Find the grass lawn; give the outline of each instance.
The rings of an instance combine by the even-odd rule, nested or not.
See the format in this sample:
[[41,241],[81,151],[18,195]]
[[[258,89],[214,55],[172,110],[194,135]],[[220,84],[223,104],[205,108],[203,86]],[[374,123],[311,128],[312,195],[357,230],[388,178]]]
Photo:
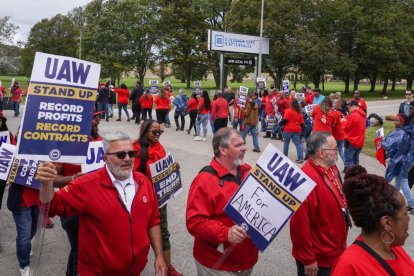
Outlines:
[[[376,126],[374,127],[368,127],[366,130],[365,141],[364,146],[362,150],[362,152],[370,156],[375,158],[375,153],[376,151],[374,145],[374,140],[376,136],[376,132],[380,127],[381,126]],[[384,119],[384,123],[382,127],[384,128],[384,135],[386,136],[395,128],[394,126],[394,122],[386,121]]]
[[[377,84],[376,88],[377,92],[373,93],[368,92],[370,85],[365,83],[362,83],[358,86],[363,98],[367,100],[378,100],[384,98],[381,94],[382,88],[382,84]],[[325,87],[324,96],[330,93],[344,90],[344,82],[326,82]],[[173,88],[174,93],[177,94],[179,89],[183,88],[187,91],[187,95],[191,95],[194,88],[192,81],[190,90],[186,88],[186,83],[181,83],[181,81],[173,78],[168,79],[170,81]],[[392,93],[388,91],[388,99],[404,99],[404,96],[406,85],[396,85],[396,91]],[[232,83],[228,82],[228,85],[232,87],[234,91],[241,86],[245,86],[252,90],[256,87],[255,86],[252,80],[244,80],[243,83]],[[214,80],[205,80],[201,82],[202,88],[208,91],[216,89]],[[135,84],[137,78],[122,78],[120,83],[125,83],[130,90]],[[0,80],[3,82],[3,86],[8,90],[13,76],[0,76]],[[28,78],[23,76],[14,76],[16,80],[20,82],[23,92],[26,87]],[[149,79],[145,78],[144,86],[148,86]],[[296,87],[299,89],[304,85],[299,82]],[[348,94],[350,95],[344,95],[345,98],[350,98],[354,95]],[[270,86],[270,81],[268,81],[266,85]],[[291,82],[291,90],[293,87],[293,82]],[[387,87],[391,90],[391,85]],[[160,88],[163,86],[160,82]],[[311,84],[312,87],[315,87]]]

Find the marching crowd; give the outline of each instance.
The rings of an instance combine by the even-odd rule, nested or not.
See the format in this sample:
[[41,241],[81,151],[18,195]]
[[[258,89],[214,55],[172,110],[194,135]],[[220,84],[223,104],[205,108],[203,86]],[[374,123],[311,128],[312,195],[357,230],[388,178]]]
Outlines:
[[[151,177],[149,166],[167,155],[160,141],[165,128],[171,127],[169,112],[173,112],[176,131],[194,135],[194,141],[206,142],[209,128],[213,134],[212,144],[213,156],[209,164],[194,174],[187,199],[186,224],[188,231],[194,238],[193,252],[196,275],[248,276],[252,274],[259,257],[258,250],[249,238],[244,228],[234,223],[223,209],[250,171],[251,165],[244,162],[247,138],[252,137],[253,152],[260,152],[259,132],[265,133],[264,138],[282,140],[284,154],[288,157],[290,140],[296,146],[296,163],[303,163],[302,170],[317,184],[290,221],[290,238],[298,275],[414,275],[414,262],[402,247],[408,236],[409,214],[414,212],[414,203],[409,180],[414,162],[414,104],[411,91],[406,91],[406,98],[395,117],[396,129],[380,141],[383,159],[389,160],[385,177],[370,174],[359,163],[359,155],[364,144],[365,130],[369,121],[367,105],[357,90],[348,102],[338,93],[324,96],[318,88],[303,87],[300,91],[283,92],[274,87],[244,94],[227,87],[224,91],[216,90],[211,100],[208,91],[194,92],[189,99],[183,89],[175,97],[170,86],[163,87],[155,97],[139,81],[130,92],[123,83],[118,89],[109,82],[99,88],[90,141],[103,140],[105,167],[85,175],[81,173],[80,165],[45,162],[40,166],[37,175],[46,193],[39,198],[39,191],[11,183],[7,201],[16,224],[16,249],[21,275],[30,275],[31,240],[35,234],[40,202],[50,202],[49,216],[60,216],[71,246],[66,275],[139,275],[145,267],[150,247],[154,250],[156,275],[182,275],[171,263],[172,249],[166,206],[159,208]],[[101,138],[97,126],[113,117],[113,105],[118,102],[118,121],[122,121],[122,110],[127,118],[140,126],[135,140],[123,132],[108,133]],[[347,244],[348,230],[353,224],[361,229],[361,233],[351,245]],[[345,162],[343,179],[337,166],[338,156]],[[0,123],[2,132],[8,130],[6,120],[2,115]],[[0,181],[2,198],[6,181]],[[156,121],[152,119],[152,109],[155,104]],[[127,111],[132,102],[132,117]],[[10,133],[11,143],[15,143],[15,137]],[[187,114],[191,121],[186,129]],[[389,184],[394,177],[396,181],[394,186]]]

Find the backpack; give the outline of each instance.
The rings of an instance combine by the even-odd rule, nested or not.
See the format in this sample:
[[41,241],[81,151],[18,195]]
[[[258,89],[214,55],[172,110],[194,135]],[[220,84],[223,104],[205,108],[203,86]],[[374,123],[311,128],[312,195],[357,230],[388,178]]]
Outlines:
[[[237,168],[237,175],[235,176],[229,173],[220,177],[219,178],[219,186],[222,187],[223,187],[224,183],[224,181],[233,182],[239,185],[242,183],[242,177],[245,171],[244,169],[242,172],[239,165]],[[204,172],[206,172],[217,177],[218,177],[217,171],[209,165],[204,167],[199,171],[199,173]]]

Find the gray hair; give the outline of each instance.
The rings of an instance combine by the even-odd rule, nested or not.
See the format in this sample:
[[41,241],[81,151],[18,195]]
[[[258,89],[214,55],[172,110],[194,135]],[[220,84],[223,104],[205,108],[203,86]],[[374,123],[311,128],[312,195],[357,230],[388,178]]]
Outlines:
[[219,151],[220,146],[224,148],[228,148],[230,143],[230,138],[232,134],[235,134],[241,136],[241,133],[235,129],[227,127],[223,127],[225,128],[220,128],[214,135],[212,142],[214,155],[215,157],[219,157],[220,153],[220,149]]
[[121,140],[129,140],[131,143],[132,141],[129,135],[121,131],[117,131],[115,132],[106,134],[103,138],[103,143],[104,153],[108,153],[109,149],[109,146],[110,142]]
[[328,132],[314,132],[307,138],[306,143],[306,147],[307,153],[311,158],[316,156],[316,153],[321,149],[327,144],[327,138],[331,136],[332,135]]

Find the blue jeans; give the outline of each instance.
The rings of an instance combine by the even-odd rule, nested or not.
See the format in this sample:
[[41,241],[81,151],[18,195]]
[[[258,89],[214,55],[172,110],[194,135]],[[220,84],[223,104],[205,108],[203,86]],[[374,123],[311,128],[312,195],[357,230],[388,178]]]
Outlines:
[[196,120],[196,126],[197,136],[201,136],[201,124],[203,128],[203,137],[205,138],[207,134],[207,127],[209,120],[210,114],[199,114]]
[[12,103],[14,112],[14,116],[16,117],[20,114],[19,109],[19,105],[21,104],[17,101],[15,102],[13,101]]
[[103,103],[99,103],[99,107],[98,105],[99,111],[105,111],[105,113],[101,114],[100,117],[102,119],[108,118],[109,116],[108,109],[108,105],[110,104]]
[[165,122],[166,125],[171,125],[169,115],[169,110],[168,110],[166,115]]
[[14,220],[15,220],[17,236],[16,239],[16,252],[20,267],[23,268],[30,265],[31,239],[35,236],[37,228],[37,224],[39,215],[39,210],[36,204],[29,208],[21,207],[20,211],[14,211],[12,212]]
[[338,152],[343,162],[345,162],[344,146],[344,140],[337,140],[337,142]]
[[414,207],[414,199],[408,184],[408,180],[407,176],[401,176],[401,174],[395,178],[395,186],[397,190],[400,190],[401,189],[406,200],[408,206]]
[[251,133],[253,141],[253,145],[254,149],[260,150],[259,144],[258,141],[258,133],[257,126],[255,125],[246,125],[244,131],[243,129],[242,135],[243,139],[245,142],[246,144],[246,137],[249,132]]
[[108,108],[108,112],[110,116],[113,115],[113,104],[107,104]]
[[122,109],[124,110],[125,114],[126,114],[128,119],[129,119],[129,113],[127,109],[127,104],[119,104],[118,102],[118,117],[121,118],[121,113]]
[[233,118],[232,124],[232,128],[236,129],[237,131],[237,127],[239,127],[239,131],[243,130],[242,129],[243,123],[243,119]]
[[283,150],[283,154],[286,156],[288,156],[290,140],[292,139],[294,144],[295,144],[297,153],[297,160],[303,160],[303,150],[300,135],[300,133],[290,132],[283,132],[282,134],[284,141]]
[[358,148],[354,147],[350,144],[348,144],[348,146],[345,150],[345,168],[349,168],[356,165],[359,165],[359,155],[361,151],[361,148]]

